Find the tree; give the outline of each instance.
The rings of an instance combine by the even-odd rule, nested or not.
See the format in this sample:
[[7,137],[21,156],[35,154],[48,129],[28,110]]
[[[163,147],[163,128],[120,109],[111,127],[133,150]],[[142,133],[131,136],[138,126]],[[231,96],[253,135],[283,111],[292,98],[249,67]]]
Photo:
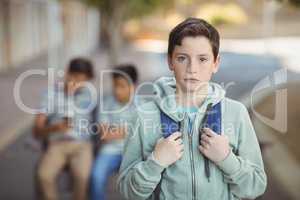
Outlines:
[[300,0],[277,0],[281,2],[286,2],[294,6],[299,7],[300,7]]
[[289,0],[289,4],[290,3],[295,6],[300,7],[300,0]]
[[119,57],[119,53],[122,47],[122,42],[123,40],[121,32],[123,23],[130,18],[139,17],[146,15],[158,8],[162,7],[171,6],[174,2],[171,0],[80,0],[90,5],[95,7],[99,10],[101,19],[100,29],[101,31],[100,36],[101,44],[107,47],[108,52],[109,56],[110,64],[114,64],[118,63]]

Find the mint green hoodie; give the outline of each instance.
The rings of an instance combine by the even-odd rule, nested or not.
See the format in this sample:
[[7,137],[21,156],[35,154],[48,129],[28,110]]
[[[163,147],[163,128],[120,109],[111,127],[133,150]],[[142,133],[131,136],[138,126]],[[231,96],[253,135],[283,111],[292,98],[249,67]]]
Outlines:
[[[247,110],[243,104],[225,97],[225,92],[220,85],[210,82],[209,87],[209,93],[205,100],[199,108],[192,129],[193,131],[190,139],[188,135],[188,122],[187,115],[177,110],[175,97],[176,83],[175,78],[169,77],[163,77],[155,82],[155,88],[156,96],[154,100],[146,103],[138,107],[136,124],[130,128],[129,134],[125,143],[123,159],[118,180],[118,188],[122,195],[127,199],[133,200],[146,199],[154,199],[154,190],[159,186],[159,200],[228,200],[246,198],[253,199],[263,194],[266,188],[267,180],[262,159],[261,152],[256,135]],[[217,163],[210,161],[210,181],[205,177],[204,162],[204,158],[198,148],[199,142],[199,128],[207,106],[210,103],[216,104],[221,101],[222,111],[222,134],[228,135],[230,146],[232,151],[224,160]],[[162,137],[162,133],[160,125],[160,114],[161,110],[174,120],[182,123],[181,129],[184,146],[184,153],[182,158],[166,168],[158,164],[151,155],[158,139]]]

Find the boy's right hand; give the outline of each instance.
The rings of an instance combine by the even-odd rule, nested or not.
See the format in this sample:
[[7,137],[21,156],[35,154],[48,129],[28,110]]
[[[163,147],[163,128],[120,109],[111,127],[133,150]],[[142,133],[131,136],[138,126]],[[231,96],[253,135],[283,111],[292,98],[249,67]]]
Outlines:
[[177,132],[173,133],[173,134],[166,138],[162,138],[157,141],[153,154],[155,160],[161,165],[166,167],[174,163],[182,157],[184,148],[183,142],[181,138],[182,134],[183,133]]
[[55,124],[56,130],[58,132],[66,133],[66,132],[70,130],[71,126],[71,125],[70,121],[64,119],[63,121],[62,119],[62,121]]

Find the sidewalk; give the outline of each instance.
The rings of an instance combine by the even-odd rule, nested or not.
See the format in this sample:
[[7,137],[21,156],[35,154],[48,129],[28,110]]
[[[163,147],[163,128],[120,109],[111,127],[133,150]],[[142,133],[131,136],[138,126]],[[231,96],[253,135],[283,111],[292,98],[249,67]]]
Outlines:
[[[0,96],[1,100],[0,109],[0,151],[4,149],[9,144],[13,142],[19,135],[22,131],[29,126],[33,116],[28,115],[18,108],[15,102],[13,91],[16,79],[25,71],[31,69],[46,69],[47,63],[47,55],[43,55],[38,58],[22,65],[13,70],[8,71],[0,74]],[[21,98],[27,106],[37,107],[39,101],[41,92],[47,85],[47,78],[39,76],[34,76],[27,78],[22,85],[21,92]]]

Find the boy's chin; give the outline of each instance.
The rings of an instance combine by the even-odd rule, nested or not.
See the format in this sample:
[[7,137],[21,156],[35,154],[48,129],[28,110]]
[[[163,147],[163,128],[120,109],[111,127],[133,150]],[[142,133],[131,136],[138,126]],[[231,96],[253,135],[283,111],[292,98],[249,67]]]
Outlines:
[[184,88],[184,92],[189,93],[194,93],[203,91],[204,87],[204,85],[201,87],[200,88],[198,83],[198,85],[194,84],[196,85],[192,84],[188,84],[190,85],[183,85],[185,86],[181,88]]
[[194,86],[188,85],[190,86],[185,86],[184,88],[184,92],[189,93],[194,93],[198,91],[200,89],[196,86]]

